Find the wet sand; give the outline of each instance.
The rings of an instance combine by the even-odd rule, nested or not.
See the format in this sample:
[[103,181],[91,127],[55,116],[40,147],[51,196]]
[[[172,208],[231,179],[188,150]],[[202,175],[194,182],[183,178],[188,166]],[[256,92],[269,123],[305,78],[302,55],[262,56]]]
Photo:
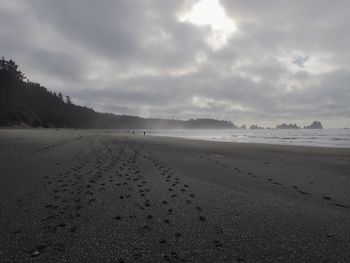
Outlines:
[[162,137],[154,137],[106,131],[76,130],[18,130],[2,129],[0,136],[0,262],[339,262],[350,262],[350,149],[345,149],[210,142]]

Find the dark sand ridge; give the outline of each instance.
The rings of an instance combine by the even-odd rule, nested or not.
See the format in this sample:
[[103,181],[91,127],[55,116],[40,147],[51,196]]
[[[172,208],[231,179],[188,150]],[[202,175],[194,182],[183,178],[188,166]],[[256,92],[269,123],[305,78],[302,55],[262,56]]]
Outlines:
[[105,131],[71,130],[0,130],[0,261],[67,262],[319,262],[350,262],[350,149],[340,149],[209,142],[161,137],[136,136]]

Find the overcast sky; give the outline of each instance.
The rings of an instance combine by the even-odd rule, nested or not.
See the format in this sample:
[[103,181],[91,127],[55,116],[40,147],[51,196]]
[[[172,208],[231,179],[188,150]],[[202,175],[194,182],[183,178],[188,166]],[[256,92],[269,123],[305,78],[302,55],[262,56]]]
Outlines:
[[154,117],[186,119],[207,117],[230,120],[237,124],[246,123],[273,126],[281,122],[296,122],[301,126],[315,120],[320,120],[328,127],[350,127],[350,0],[298,0],[201,0],[73,0],[69,1],[47,0],[0,0],[0,56],[14,59],[31,81],[39,82],[50,90],[59,91],[72,97],[73,102],[91,107],[99,111]]

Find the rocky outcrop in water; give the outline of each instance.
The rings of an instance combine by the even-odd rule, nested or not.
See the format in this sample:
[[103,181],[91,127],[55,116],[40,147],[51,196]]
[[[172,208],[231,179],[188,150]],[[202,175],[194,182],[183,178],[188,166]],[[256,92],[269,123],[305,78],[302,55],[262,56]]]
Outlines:
[[276,129],[300,129],[300,127],[295,124],[288,124],[282,123],[284,124],[278,125],[277,124]]
[[265,129],[263,127],[259,127],[258,125],[251,125],[249,129],[252,130]]
[[320,121],[313,121],[313,122],[312,124],[308,126],[304,126],[304,129],[323,129],[323,127]]

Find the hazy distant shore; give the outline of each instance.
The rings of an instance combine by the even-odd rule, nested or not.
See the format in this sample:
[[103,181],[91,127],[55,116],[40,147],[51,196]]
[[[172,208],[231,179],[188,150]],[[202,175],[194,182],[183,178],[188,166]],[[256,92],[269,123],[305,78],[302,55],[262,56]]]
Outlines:
[[0,261],[77,262],[113,261],[118,262],[344,262],[350,261],[349,243],[350,237],[350,149],[246,143],[230,143],[144,135],[106,130],[0,129]]

